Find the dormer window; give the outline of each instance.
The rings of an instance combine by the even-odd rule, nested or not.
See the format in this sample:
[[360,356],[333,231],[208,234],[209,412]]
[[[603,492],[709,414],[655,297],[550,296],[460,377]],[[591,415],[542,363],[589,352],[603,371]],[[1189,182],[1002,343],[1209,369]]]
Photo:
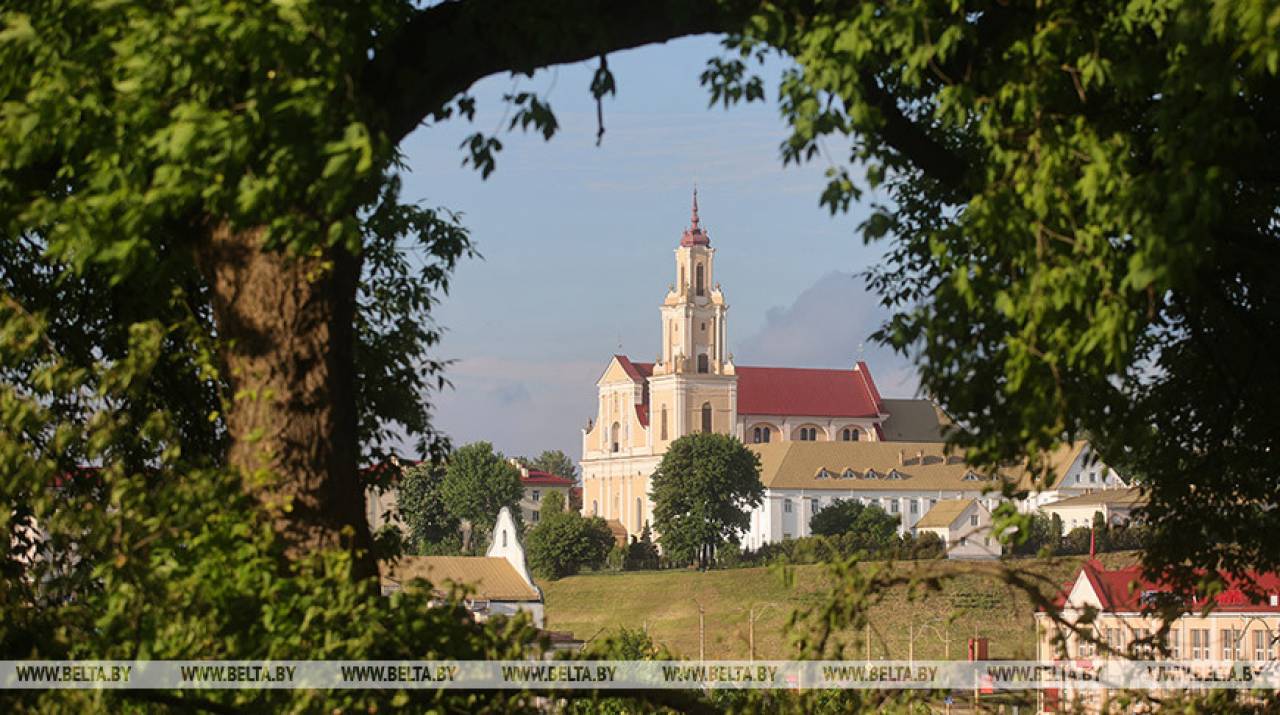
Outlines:
[[901,480],[906,478],[906,476],[897,470],[892,468],[885,478],[891,480]]
[[842,479],[858,479],[858,473],[851,468],[846,468],[842,474]]
[[822,468],[817,472],[816,477],[818,479],[832,479],[832,473],[825,468]]
[[975,472],[971,470],[968,471],[966,471],[962,478],[962,481],[970,482],[975,481],[980,481],[984,479]]
[[880,479],[881,475],[877,471],[873,469],[868,469],[863,475],[863,479]]

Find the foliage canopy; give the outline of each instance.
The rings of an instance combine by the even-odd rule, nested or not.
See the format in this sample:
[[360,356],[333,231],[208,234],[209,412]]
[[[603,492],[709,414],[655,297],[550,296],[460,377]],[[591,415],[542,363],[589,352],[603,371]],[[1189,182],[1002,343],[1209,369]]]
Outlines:
[[760,462],[758,457],[733,436],[712,433],[692,433],[676,440],[670,444],[652,478],[653,521],[664,553],[675,563],[696,562],[704,568],[714,561],[714,550],[721,545],[737,542],[741,533],[750,527],[749,512],[762,502],[764,491],[759,474]]

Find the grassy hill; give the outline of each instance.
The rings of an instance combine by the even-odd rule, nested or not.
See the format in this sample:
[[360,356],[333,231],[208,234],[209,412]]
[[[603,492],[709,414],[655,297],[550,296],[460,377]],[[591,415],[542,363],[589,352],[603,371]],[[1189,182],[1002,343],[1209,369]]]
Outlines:
[[[796,606],[818,602],[828,581],[823,565],[795,566],[794,587],[786,586],[779,572],[766,568],[717,570],[703,573],[685,570],[587,574],[542,584],[545,593],[547,628],[568,631],[585,640],[620,626],[646,629],[653,639],[685,657],[697,657],[699,648],[698,605],[704,609],[706,658],[713,659],[748,659],[748,609],[756,608],[755,656],[762,659],[786,659],[795,655],[784,627]],[[915,626],[915,659],[943,659],[945,648],[943,637],[950,638],[950,658],[965,658],[966,639],[975,635],[990,638],[990,658],[1018,659],[1035,657],[1033,605],[1026,595],[1002,581],[998,564],[977,562],[925,561],[899,563],[894,567],[916,575],[941,577],[941,588],[909,595],[907,586],[893,587],[872,610],[871,657],[907,660],[909,635]],[[1070,579],[1084,557],[1015,561],[1020,570],[1058,584]],[[1134,562],[1134,554],[1104,554],[1101,560],[1111,567]],[[858,654],[864,653],[865,642],[859,641]]]

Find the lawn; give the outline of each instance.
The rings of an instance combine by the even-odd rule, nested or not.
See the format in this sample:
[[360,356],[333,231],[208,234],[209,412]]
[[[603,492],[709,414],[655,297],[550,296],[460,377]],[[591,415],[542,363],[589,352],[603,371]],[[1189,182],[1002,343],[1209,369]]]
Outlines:
[[[705,648],[707,659],[746,659],[750,656],[748,614],[755,608],[755,658],[784,660],[795,656],[785,624],[796,607],[819,602],[829,579],[823,565],[794,566],[794,586],[787,586],[778,570],[766,568],[732,569],[707,571],[676,570],[589,574],[543,583],[547,628],[571,632],[585,641],[622,626],[645,629],[654,640],[684,657],[697,658],[699,651],[699,607],[703,609]],[[940,589],[917,591],[913,598],[906,586],[893,586],[871,610],[870,656],[879,659],[908,659],[912,633],[915,659],[965,658],[967,637],[988,637],[992,659],[1032,659],[1035,655],[1033,604],[1024,593],[1002,582],[999,564],[978,562],[922,561],[896,563],[895,568],[914,575],[940,577]],[[1012,561],[1020,570],[1059,584],[1070,579],[1084,557]],[[1134,554],[1105,554],[1101,559],[1110,567],[1133,562]],[[864,634],[853,634],[858,640],[856,657],[868,652]]]

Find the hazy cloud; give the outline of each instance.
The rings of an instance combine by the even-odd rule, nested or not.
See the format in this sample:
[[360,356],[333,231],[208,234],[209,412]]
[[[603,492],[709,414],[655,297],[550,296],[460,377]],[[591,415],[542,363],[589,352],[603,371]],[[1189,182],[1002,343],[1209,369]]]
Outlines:
[[856,275],[832,271],[826,274],[799,295],[791,305],[771,308],[767,311],[765,324],[761,330],[739,342],[735,351],[735,362],[744,365],[765,365],[785,367],[850,367],[860,359],[867,362],[883,395],[896,397],[914,395],[918,387],[918,378],[909,361],[871,340],[870,336],[888,316],[876,297],[868,291],[862,278]]

